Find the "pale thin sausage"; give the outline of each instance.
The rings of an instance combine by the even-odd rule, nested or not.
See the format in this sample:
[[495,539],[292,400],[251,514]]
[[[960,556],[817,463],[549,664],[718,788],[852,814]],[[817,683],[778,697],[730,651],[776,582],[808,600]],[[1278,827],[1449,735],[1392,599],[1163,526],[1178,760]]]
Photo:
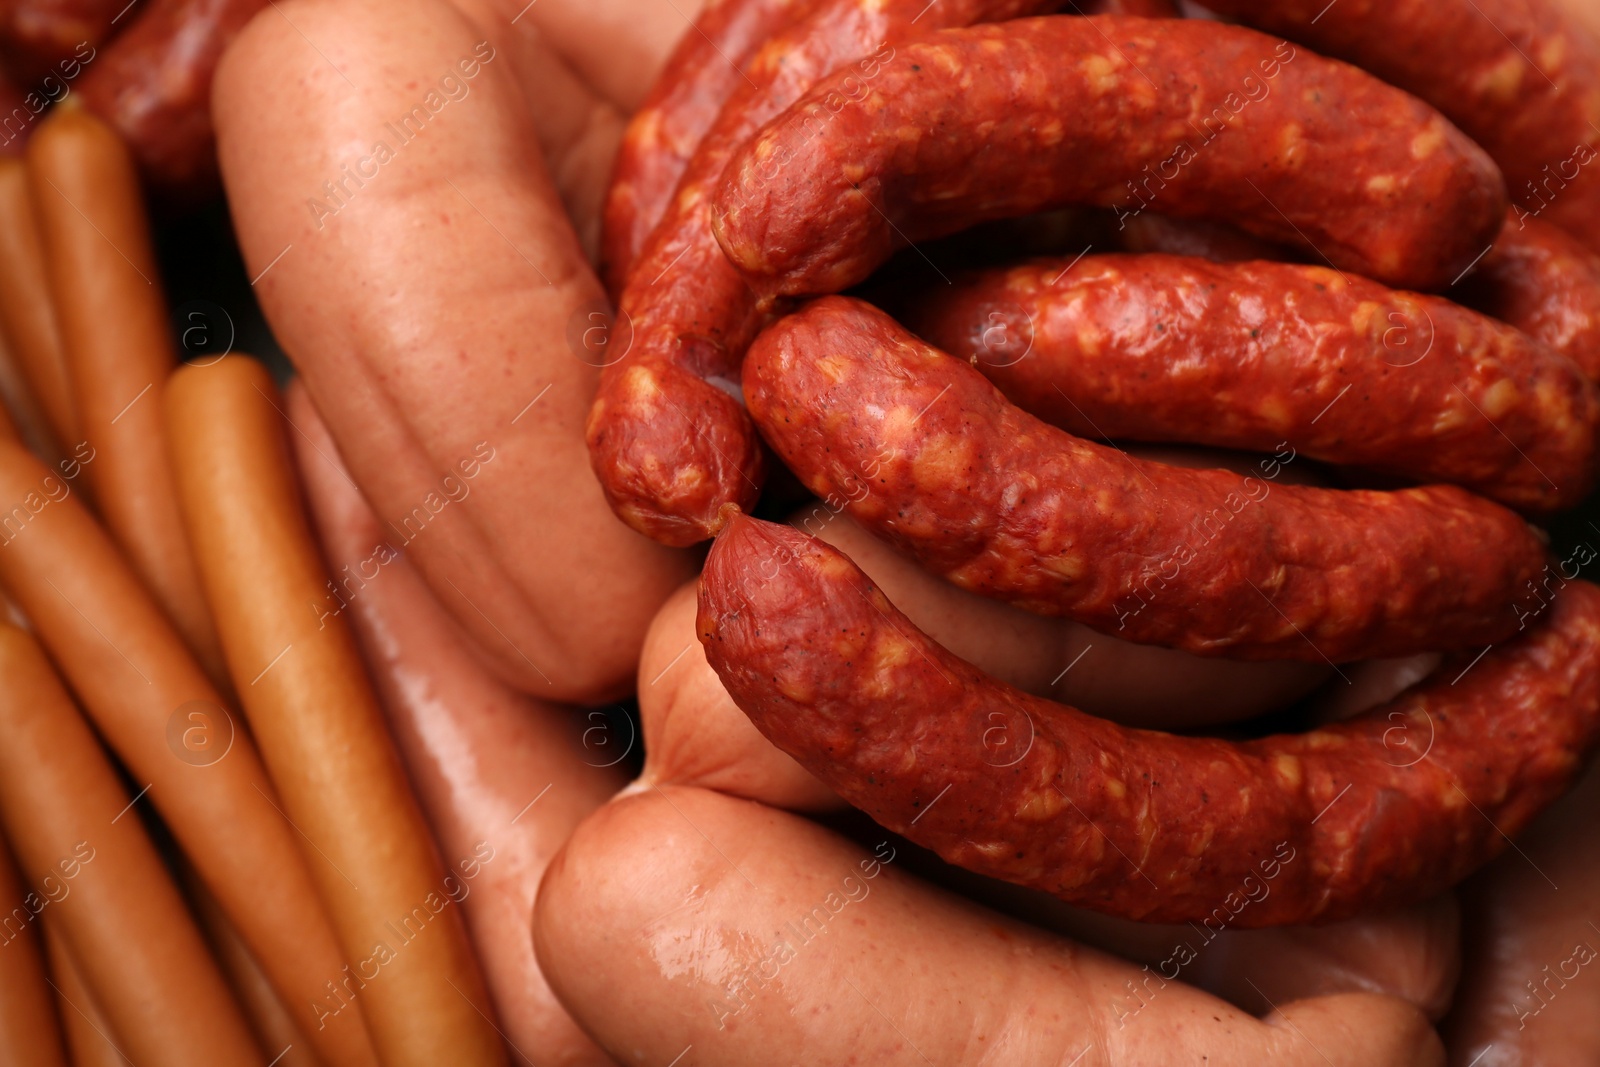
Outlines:
[[177,362],[152,241],[131,155],[112,129],[70,102],[43,123],[26,150],[30,181],[38,211],[51,290],[73,392],[78,429],[97,453],[94,463],[86,467],[100,514],[135,568],[215,681],[223,678],[221,654],[177,512],[158,402],[162,384]]
[[447,893],[446,873],[387,730],[346,621],[321,609],[330,582],[304,513],[276,388],[264,365],[247,357],[229,356],[211,364],[184,366],[169,382],[164,401],[182,510],[237,688],[287,816],[308,842],[307,860],[349,961],[365,983],[357,994],[384,1064],[503,1064],[504,1045],[485,1011],[486,998],[460,913]]
[[75,497],[71,483],[49,471],[15,444],[0,443],[0,501],[9,507],[0,521],[0,583],[24,612],[96,726],[133,775],[151,785],[148,796],[269,976],[302,1029],[330,1065],[375,1063],[357,1004],[351,1004],[319,1030],[317,1005],[331,996],[327,983],[351,980],[302,854],[303,840],[286,819],[244,723],[223,699],[111,541]]
[[248,1065],[266,1062],[173,881],[163,865],[113,767],[34,639],[22,630],[0,626],[0,727],[8,741],[0,750],[0,819],[30,880],[49,901],[51,915],[126,1054],[136,1062],[209,1067],[219,1063]]

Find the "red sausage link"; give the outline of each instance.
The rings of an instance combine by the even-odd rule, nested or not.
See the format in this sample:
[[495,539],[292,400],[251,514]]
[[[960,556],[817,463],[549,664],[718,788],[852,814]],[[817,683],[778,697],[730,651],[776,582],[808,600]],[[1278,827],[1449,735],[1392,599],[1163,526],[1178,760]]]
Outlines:
[[127,5],[127,0],[9,0],[0,5],[0,53],[8,74],[31,83],[56,72],[56,64],[70,56],[81,46],[86,46],[91,58],[95,47],[111,36],[114,30],[126,25],[120,15]]
[[857,300],[829,296],[778,323],[757,339],[744,364],[744,389],[750,412],[768,442],[809,489],[932,570],[962,587],[1041,614],[1065,616],[1125,640],[1232,658],[1341,662],[1483,646],[1513,634],[1531,609],[1522,604],[1544,573],[1545,549],[1540,537],[1512,512],[1450,485],[1387,492],[1347,491],[1278,484],[1264,463],[1263,478],[1142,461],[1072,436],[1014,407],[971,366],[922,343],[881,312]]
[[817,0],[718,0],[707,6],[673,51],[650,93],[630,120],[617,152],[612,179],[603,210],[601,264],[608,291],[615,297],[621,293],[635,258],[663,216],[686,167],[730,95],[743,81],[745,63],[756,49],[816,4]]
[[730,260],[782,294],[836,292],[862,280],[900,245],[952,233],[976,223],[1076,203],[1114,207],[1122,220],[1149,208],[1175,216],[1226,219],[1248,232],[1326,255],[1335,266],[1418,291],[1446,288],[1479,257],[1499,231],[1507,201],[1503,180],[1490,158],[1430,107],[1362,72],[1246,29],[1206,21],[1056,17],[947,31],[908,45],[864,88],[850,93],[850,75],[830,77],[745,144],[730,162],[714,210],[714,228]]
[[1225,265],[1183,257],[1106,255],[1067,261],[1046,260],[958,280],[954,291],[939,286],[906,324],[932,345],[969,362],[1023,409],[1078,436],[1209,445],[1269,453],[1287,446],[1317,460],[1386,471],[1417,482],[1451,482],[1520,510],[1548,514],[1578,505],[1594,487],[1600,395],[1572,362],[1517,330],[1440,298],[1393,291],[1361,278],[1316,267],[1264,262]]
[[1208,0],[1207,7],[1354,63],[1435,106],[1484,148],[1502,166],[1517,213],[1539,216],[1566,228],[1600,252],[1600,41],[1574,22],[1559,0],[1341,0],[1331,5],[1325,0]]
[[1593,381],[1600,381],[1600,257],[1556,226],[1531,218],[1520,220],[1511,216],[1493,249],[1476,271],[1452,294],[1454,298],[1510,324],[1568,357]]
[[213,75],[224,49],[268,0],[149,0],[149,4],[88,70],[80,88],[89,107],[119,131],[132,148],[147,179],[169,199],[214,192],[218,181],[214,130],[209,102]]
[[1052,7],[1053,0],[824,0],[817,8],[768,42],[750,61],[742,83],[700,145],[667,212],[641,252],[619,305],[632,347],[605,371],[585,429],[593,466],[612,508],[629,526],[665,544],[689,545],[714,535],[723,503],[754,506],[765,473],[759,441],[735,393],[740,358],[771,310],[725,258],[710,230],[710,204],[728,159],[753,132],[836,68],[866,84],[881,75],[903,39],[917,32],[1009,17]]
[[768,738],[881,824],[965,868],[1054,894],[1071,903],[1130,918],[1166,922],[1221,920],[1237,928],[1338,920],[1359,912],[1419,900],[1445,889],[1498,852],[1507,840],[1568,787],[1600,734],[1600,587],[1571,582],[1529,633],[1475,661],[1467,653],[1394,701],[1349,721],[1309,732],[1238,743],[1129,729],[1009,688],[947,652],[915,628],[844,555],[796,530],[738,516],[714,544],[700,581],[699,631],[709,661],[733,698]]

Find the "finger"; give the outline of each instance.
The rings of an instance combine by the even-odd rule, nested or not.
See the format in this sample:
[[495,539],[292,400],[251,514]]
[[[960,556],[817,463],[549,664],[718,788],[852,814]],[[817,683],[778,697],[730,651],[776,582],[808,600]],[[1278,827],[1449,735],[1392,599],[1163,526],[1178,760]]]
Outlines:
[[534,148],[529,110],[505,62],[463,15],[435,0],[296,1],[253,21],[222,63],[214,96],[222,167],[242,247],[272,329],[298,367],[364,495],[396,533],[440,600],[508,682],[546,699],[598,702],[627,692],[649,617],[690,571],[691,561],[630,532],[612,516],[592,475],[581,429],[598,376],[568,345],[605,305]]
[[1593,829],[1600,812],[1600,767],[1591,768],[1575,790],[1542,815],[1509,851],[1463,886],[1467,965],[1452,1013],[1444,1024],[1452,1064],[1500,1067],[1527,1064],[1595,1063],[1600,1057],[1600,985],[1596,977],[1600,916],[1593,905],[1600,896],[1600,837]]
[[609,1062],[560,1005],[539,970],[528,929],[538,884],[549,861],[579,821],[621,787],[624,775],[609,763],[613,753],[579,748],[567,727],[571,713],[515,692],[483,670],[405,557],[392,549],[373,515],[343,471],[334,445],[302,388],[292,384],[288,392],[290,416],[306,433],[299,441],[298,461],[343,606],[362,645],[399,750],[443,851],[508,1040],[518,1054],[573,1066]]
[[[553,986],[577,1018],[608,1048],[638,1062],[688,1062],[706,1067],[757,1062],[775,1049],[803,1049],[817,1063],[942,1064],[982,1062],[1133,1065],[1184,1062],[1314,1064],[1437,1063],[1438,1041],[1416,1009],[1388,998],[1356,994],[1286,1004],[1262,1022],[1181,983],[1147,984],[1138,1014],[1119,1016],[1129,983],[1149,980],[1138,968],[1025,927],[928,887],[896,869],[891,845],[870,853],[796,816],[700,789],[668,787],[616,800],[583,824],[547,873],[535,915],[535,942]],[[627,1013],[613,1010],[618,989],[634,992]]]

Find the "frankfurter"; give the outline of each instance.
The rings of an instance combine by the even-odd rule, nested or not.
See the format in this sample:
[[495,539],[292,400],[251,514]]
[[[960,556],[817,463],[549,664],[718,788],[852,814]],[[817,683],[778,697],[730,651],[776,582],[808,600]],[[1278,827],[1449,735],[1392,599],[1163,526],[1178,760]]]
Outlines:
[[613,511],[633,528],[664,544],[689,545],[713,535],[722,503],[753,508],[764,476],[764,462],[758,439],[735,394],[736,373],[745,348],[771,312],[723,255],[710,231],[711,205],[729,159],[746,139],[830,72],[875,80],[905,39],[921,32],[1051,9],[1054,0],[948,0],[932,5],[914,0],[825,0],[766,43],[748,62],[744,80],[702,141],[667,212],[639,254],[632,282],[621,295],[618,316],[631,343],[623,356],[609,359],[585,428],[591,461]]
[[0,431],[7,439],[21,441],[35,454],[44,456],[49,462],[59,462],[63,454],[55,443],[55,439],[4,338],[0,336]]
[[[900,871],[895,847],[887,842],[864,849],[799,817],[701,789],[668,786],[611,802],[580,826],[544,877],[533,932],[552,984],[582,1024],[621,1059],[665,1063],[684,1055],[703,1067],[744,1067],[779,1049],[802,1050],[805,1062],[904,1065],[977,1063],[1164,1065],[1180,1062],[1352,1065],[1441,1063],[1438,1040],[1416,1008],[1387,997],[1357,994],[1300,1001],[1259,1020],[1180,982],[1158,984],[1136,966],[1054,937],[926,885]],[[1151,991],[1138,1015],[1126,1020],[1129,985]],[[628,1012],[615,1010],[618,989],[634,991]],[[626,877],[618,877],[619,857],[627,856]]]
[[150,785],[150,799],[267,974],[308,1038],[328,1065],[375,1063],[357,1004],[351,1004],[319,1029],[318,1005],[351,979],[302,854],[301,837],[286,820],[251,738],[108,537],[73,495],[71,481],[50,472],[14,444],[0,443],[0,501],[10,502],[0,556],[0,584],[28,618],[95,725],[134,776]]
[[56,110],[29,142],[27,156],[30,185],[37,210],[51,292],[72,389],[77,428],[93,449],[96,460],[85,467],[100,515],[137,571],[215,681],[225,678],[216,633],[208,615],[174,497],[159,404],[161,386],[177,362],[134,161],[115,132],[80,107],[69,103]]
[[690,32],[705,0],[675,0],[670,4],[639,3],[635,0],[542,0],[530,9],[524,0],[491,0],[508,20],[517,17],[550,43],[569,62],[581,78],[626,115],[636,111],[646,99],[678,38]]
[[[0,403],[0,438],[11,441],[22,441],[22,433],[11,413],[11,405],[7,403]],[[0,346],[0,364],[8,362],[9,353]],[[1,394],[4,389],[0,389]]]
[[[359,977],[359,995],[378,1055],[385,1064],[504,1063],[504,1047],[483,1007],[487,997],[458,910],[449,907],[447,875],[397,757],[345,620],[318,609],[330,585],[301,505],[301,492],[288,451],[278,391],[264,366],[248,357],[230,356],[209,364],[184,366],[168,382],[163,400],[181,509],[237,690],[288,818],[313,845],[307,859],[344,951]],[[319,1024],[349,1006],[342,997],[336,1007],[319,1006]]]
[[581,79],[528,19],[515,21],[516,11],[506,12],[502,0],[451,0],[452,4],[485,30],[486,39],[505,60],[531,106],[531,117],[547,169],[588,263],[598,264],[600,256],[601,216],[614,157],[626,125],[626,116]]
[[[725,252],[757,285],[790,294],[836,292],[865,278],[897,248],[981,222],[1078,202],[1114,207],[1120,220],[1152,206],[1169,215],[1223,219],[1255,235],[1327,256],[1331,264],[1401,288],[1442,290],[1468,268],[1499,232],[1506,204],[1505,184],[1491,159],[1436,111],[1377,79],[1253,31],[1202,20],[1104,17],[1046,18],[949,31],[909,45],[870,82],[849,73],[828,78],[747,142],[731,159],[715,203],[713,227]],[[1253,101],[1236,95],[1246,81],[1269,88]],[[1144,71],[1162,71],[1166,87],[1147,81]]]
[[51,983],[57,995],[57,1008],[62,1021],[72,1067],[124,1067],[129,1061],[116,1046],[109,1023],[95,1003],[69,950],[47,917],[41,920],[51,973]]
[[1600,11],[1584,0],[1560,0],[1559,5],[1574,22],[1590,33],[1591,37],[1600,40]]
[[744,367],[745,401],[769,444],[810,489],[931,569],[964,588],[1043,614],[1063,615],[1124,640],[1246,660],[1284,658],[1333,663],[1484,646],[1518,632],[1537,582],[1549,580],[1543,539],[1515,514],[1450,485],[1389,491],[1346,491],[1273,484],[1288,454],[1261,462],[1260,477],[1183,469],[1138,460],[1055,429],[1014,407],[972,367],[922,343],[874,307],[842,297],[828,297],[776,324],[753,345]]
[[43,942],[29,898],[39,900],[37,894],[26,889],[8,845],[0,840],[0,906],[5,909],[0,924],[0,1061],[31,1067],[67,1067],[63,1035],[45,965]]
[[[1217,0],[1208,7],[1351,62],[1432,104],[1485,149],[1503,169],[1518,216],[1541,217],[1565,228],[1600,252],[1600,178],[1592,165],[1600,154],[1600,40],[1579,28],[1558,0],[1343,0],[1330,8],[1316,0]],[[1489,247],[1486,239],[1472,254]]]
[[1600,256],[1555,226],[1534,218],[1519,221],[1512,217],[1482,263],[1453,293],[1454,298],[1509,324],[1571,359],[1591,380],[1600,381]]
[[80,88],[84,103],[123,136],[153,187],[169,201],[191,200],[214,193],[217,183],[216,150],[210,103],[211,82],[221,55],[245,24],[267,4],[267,0],[148,0],[84,76]]
[[1594,487],[1600,395],[1573,363],[1519,331],[1439,298],[1399,292],[1324,268],[1261,262],[1223,265],[1186,257],[1109,255],[1040,261],[968,278],[924,301],[907,326],[934,346],[971,363],[1019,407],[1078,436],[1199,444],[1269,453],[1285,447],[1326,462],[1385,471],[1418,482],[1448,481],[1519,510],[1550,514],[1576,506]]
[[19,159],[0,159],[0,329],[32,392],[45,411],[56,441],[69,448],[81,441],[72,404],[71,385],[65,365],[25,163]]
[[[950,654],[913,627],[844,555],[789,528],[733,515],[701,572],[699,631],[709,661],[734,700],[768,738],[875,821],[969,870],[1036,888],[1083,907],[1145,921],[1200,921],[1225,900],[1234,928],[1335,921],[1371,909],[1402,906],[1442,891],[1481,865],[1570,785],[1600,734],[1600,588],[1573,581],[1547,606],[1547,616],[1515,642],[1450,661],[1430,680],[1363,716],[1306,733],[1237,743],[1136,731],[1015,691]],[[981,736],[993,720],[1030,741],[1006,768],[986,760]]]
[[86,984],[117,1035],[119,1046],[136,1062],[201,1065],[266,1063],[181,897],[158,856],[113,769],[34,639],[19,629],[0,626],[0,726],[8,738],[0,753],[0,819],[30,880],[51,899],[59,931],[82,970]]
[[270,1067],[320,1067],[320,1060],[273,989],[270,981],[204,884],[195,874],[192,866],[180,859],[177,871],[184,894],[219,966],[244,1012],[259,1046],[267,1058]]
[[1155,18],[1170,18],[1181,17],[1174,0],[1095,0],[1084,7],[1084,14],[1122,15]]
[[690,160],[731,94],[743,82],[745,62],[770,38],[815,6],[817,0],[716,0],[705,8],[668,58],[651,91],[630,120],[618,149],[603,213],[601,274],[613,298],[620,296],[634,260],[661,219]]
[[396,552],[339,463],[337,450],[302,388],[290,386],[287,409],[304,436],[296,435],[298,462],[332,572],[341,576],[326,606],[350,624],[361,643],[397,745],[442,851],[453,862],[450,881],[479,955],[509,1044],[521,1055],[568,1065],[610,1063],[567,1015],[541,975],[527,928],[538,886],[548,861],[583,818],[624,785],[617,762],[628,753],[621,738],[608,745],[580,745],[568,711],[532,700],[487,675],[404,555]]
[[[582,258],[536,153],[527,103],[497,54],[460,14],[432,0],[279,4],[288,18],[259,18],[241,35],[219,69],[215,99],[223,171],[239,236],[267,316],[322,412],[359,486],[444,604],[504,680],[546,699],[594,702],[626,692],[650,614],[692,571],[691,560],[652,544],[616,523],[587,470],[579,426],[597,375],[581,342],[604,297]],[[381,142],[408,160],[396,168],[350,156],[350,145]],[[385,126],[416,107],[426,116],[426,135],[401,140]],[[430,256],[403,255],[419,225],[430,233]],[[301,32],[325,43],[334,67],[306,48]],[[354,107],[340,71],[370,89]],[[366,280],[382,274],[385,296],[375,300]],[[344,183],[344,195],[326,198],[334,180]],[[462,172],[464,157],[489,162]],[[308,212],[308,195],[327,209]]]

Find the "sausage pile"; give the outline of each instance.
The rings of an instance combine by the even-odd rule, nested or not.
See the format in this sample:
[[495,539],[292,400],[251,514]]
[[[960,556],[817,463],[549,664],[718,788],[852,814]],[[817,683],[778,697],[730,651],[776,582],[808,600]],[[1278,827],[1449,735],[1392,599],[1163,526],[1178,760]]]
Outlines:
[[334,587],[307,517],[278,385],[259,361],[228,354],[179,368],[133,152],[108,124],[71,102],[52,113],[4,171],[8,268],[0,281],[9,417],[0,428],[0,584],[9,618],[0,628],[0,879],[12,888],[4,920],[5,992],[45,989],[44,955],[61,1002],[0,1032],[0,1060],[61,1063],[58,1009],[75,1062],[250,1064],[505,1063],[505,1053],[461,903],[495,850],[475,851],[455,833],[441,857],[425,811],[410,783],[347,618],[315,607]]
[[[606,274],[631,346],[605,369],[587,429],[592,462],[615,512],[635,529],[671,546],[717,538],[701,576],[699,630],[709,660],[735,701],[772,742],[880,823],[960,865],[1114,915],[1167,922],[1200,919],[1249,876],[1282,886],[1247,925],[1324,922],[1436,894],[1482,864],[1572,783],[1600,736],[1600,594],[1533,524],[1572,508],[1595,488],[1600,413],[1600,172],[1600,50],[1545,2],[1221,3],[1251,28],[1157,10],[1069,16],[1028,1],[727,0],[707,12],[630,128],[606,210]],[[774,457],[820,500],[959,587],[1132,641],[1235,659],[1347,662],[1447,652],[1436,673],[1387,704],[1301,734],[1230,742],[1125,729],[1008,688],[923,636],[838,550],[751,517]],[[981,224],[1071,207],[1095,211],[1112,240],[1055,258],[954,275],[934,241]],[[1112,440],[1193,444],[1274,454],[1250,476],[1133,459]],[[900,250],[939,277],[916,293],[874,274]],[[1341,488],[1276,482],[1294,461],[1316,465]]]

